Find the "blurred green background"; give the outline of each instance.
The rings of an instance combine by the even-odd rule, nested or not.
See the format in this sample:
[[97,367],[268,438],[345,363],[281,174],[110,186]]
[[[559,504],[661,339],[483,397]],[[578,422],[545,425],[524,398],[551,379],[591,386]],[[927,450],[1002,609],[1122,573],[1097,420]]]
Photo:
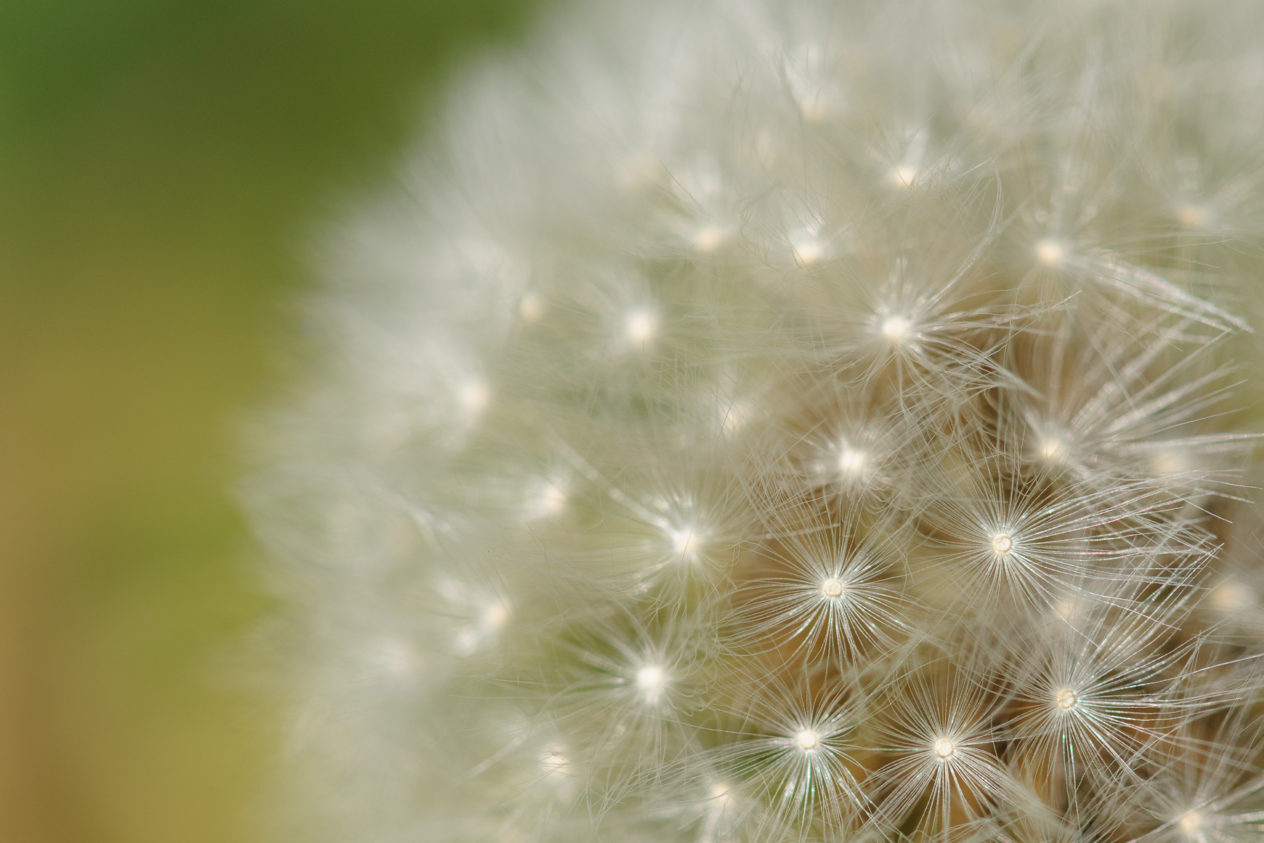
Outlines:
[[3,0],[0,20],[0,840],[21,843],[217,843],[261,839],[247,830],[275,755],[276,713],[233,686],[231,656],[268,606],[258,589],[258,558],[230,492],[237,475],[240,425],[276,384],[291,302],[312,274],[302,251],[306,236],[345,199],[383,181],[446,75],[471,50],[513,39],[534,11],[525,0],[358,0]]

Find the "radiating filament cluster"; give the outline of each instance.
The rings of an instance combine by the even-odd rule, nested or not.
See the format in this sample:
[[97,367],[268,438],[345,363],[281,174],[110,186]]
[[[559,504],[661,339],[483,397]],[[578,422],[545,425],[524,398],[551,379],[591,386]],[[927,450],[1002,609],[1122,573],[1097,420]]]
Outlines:
[[267,632],[268,675],[285,690],[297,840],[768,843],[775,841],[1264,841],[1263,507],[1259,506],[1264,252],[1263,5],[1250,3],[828,2],[619,2],[570,5],[516,50],[465,76],[397,191],[353,211],[310,313],[313,373],[260,424],[262,465],[244,491],[283,607]]

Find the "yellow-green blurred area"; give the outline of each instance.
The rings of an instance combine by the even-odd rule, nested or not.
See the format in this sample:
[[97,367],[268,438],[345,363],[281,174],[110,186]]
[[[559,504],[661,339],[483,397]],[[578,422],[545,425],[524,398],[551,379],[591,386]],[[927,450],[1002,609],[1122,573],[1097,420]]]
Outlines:
[[249,814],[260,811],[281,725],[274,710],[235,687],[233,660],[269,605],[261,592],[259,559],[231,493],[240,471],[241,424],[275,387],[293,299],[313,274],[304,254],[305,238],[342,200],[383,181],[443,78],[471,49],[513,38],[532,11],[520,0],[303,0],[7,0],[0,4],[0,684],[0,841],[19,843],[221,843],[251,839]]

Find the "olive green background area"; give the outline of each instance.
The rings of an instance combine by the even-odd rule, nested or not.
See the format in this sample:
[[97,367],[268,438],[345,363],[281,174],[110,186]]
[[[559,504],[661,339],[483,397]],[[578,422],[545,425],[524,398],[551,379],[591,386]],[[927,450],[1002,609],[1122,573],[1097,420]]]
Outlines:
[[337,0],[6,0],[0,6],[0,840],[18,843],[215,843],[261,839],[245,830],[261,803],[281,724],[267,701],[240,693],[233,656],[269,606],[259,587],[260,561],[230,492],[239,473],[241,424],[278,383],[294,299],[313,273],[304,262],[305,237],[345,199],[387,179],[395,157],[453,64],[473,48],[512,40],[535,10],[520,0]]

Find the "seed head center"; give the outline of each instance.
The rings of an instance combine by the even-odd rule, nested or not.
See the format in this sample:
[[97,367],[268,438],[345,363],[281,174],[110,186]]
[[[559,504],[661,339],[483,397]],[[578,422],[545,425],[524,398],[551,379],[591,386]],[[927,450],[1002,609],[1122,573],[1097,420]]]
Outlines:
[[902,316],[896,315],[887,317],[883,320],[880,326],[880,331],[885,338],[896,343],[903,341],[909,333],[912,326],[910,320]]
[[647,665],[640,668],[636,674],[636,683],[639,689],[647,694],[654,694],[662,688],[666,680],[665,671],[659,665]]
[[812,729],[804,729],[797,733],[794,740],[796,744],[802,751],[807,752],[813,751],[819,746],[820,740],[818,733]]

